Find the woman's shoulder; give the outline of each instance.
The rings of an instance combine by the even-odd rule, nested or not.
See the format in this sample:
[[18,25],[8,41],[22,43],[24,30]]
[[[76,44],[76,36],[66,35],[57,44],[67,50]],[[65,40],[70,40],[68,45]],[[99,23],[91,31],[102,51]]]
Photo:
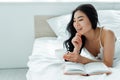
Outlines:
[[103,45],[105,40],[106,41],[107,39],[107,41],[112,39],[116,39],[114,32],[110,29],[105,27],[100,27],[101,31],[101,41]]
[[115,37],[115,35],[113,31],[111,29],[104,27],[103,30],[103,34],[108,36],[112,36]]
[[99,27],[101,31],[101,34],[104,35],[111,35],[115,36],[114,32],[110,29],[105,27]]
[[103,41],[103,43],[105,39],[106,40],[115,39],[116,41],[116,38],[115,34],[111,29],[107,28],[104,27],[102,31],[102,35]]

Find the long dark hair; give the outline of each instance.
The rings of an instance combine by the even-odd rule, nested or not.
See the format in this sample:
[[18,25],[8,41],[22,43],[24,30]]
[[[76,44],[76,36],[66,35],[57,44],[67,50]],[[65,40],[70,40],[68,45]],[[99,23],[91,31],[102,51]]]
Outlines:
[[[74,48],[74,47],[71,41],[75,35],[76,33],[76,31],[73,25],[73,21],[74,15],[76,11],[81,11],[86,14],[86,15],[90,21],[92,26],[93,27],[91,28],[95,30],[97,26],[98,20],[98,15],[96,9],[94,8],[95,7],[90,4],[84,4],[79,6],[72,12],[72,14],[71,19],[67,26],[67,31],[68,31],[70,35],[69,39],[64,42],[64,44],[67,50],[68,51],[72,52]],[[82,46],[80,50],[80,53],[83,47],[84,47],[86,38],[85,37],[84,35],[81,36],[82,42]]]

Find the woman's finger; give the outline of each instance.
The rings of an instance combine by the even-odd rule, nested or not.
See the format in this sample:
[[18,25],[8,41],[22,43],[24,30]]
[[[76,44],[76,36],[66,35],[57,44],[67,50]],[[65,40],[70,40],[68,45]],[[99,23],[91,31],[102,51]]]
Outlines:
[[77,36],[81,37],[82,35],[80,33],[76,33]]

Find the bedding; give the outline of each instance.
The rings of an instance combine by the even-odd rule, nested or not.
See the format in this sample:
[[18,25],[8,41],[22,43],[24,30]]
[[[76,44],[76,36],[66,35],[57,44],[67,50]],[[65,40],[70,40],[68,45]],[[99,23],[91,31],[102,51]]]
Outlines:
[[112,74],[108,75],[104,74],[98,75],[88,76],[72,75],[64,75],[63,72],[64,64],[64,60],[59,57],[56,56],[63,56],[61,55],[56,55],[57,53],[59,54],[60,52],[64,54],[63,52],[65,52],[63,45],[63,41],[56,39],[58,38],[52,37],[45,37],[43,38],[39,38],[35,40],[33,47],[33,52],[31,56],[30,55],[28,65],[29,69],[26,75],[27,79],[28,80],[120,80],[120,60],[118,60],[115,67],[111,68],[110,68],[112,72]]

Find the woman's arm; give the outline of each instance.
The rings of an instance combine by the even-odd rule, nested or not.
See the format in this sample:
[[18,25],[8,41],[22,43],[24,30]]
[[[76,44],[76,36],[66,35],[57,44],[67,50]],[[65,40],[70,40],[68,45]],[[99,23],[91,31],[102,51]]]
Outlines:
[[112,67],[114,54],[115,52],[115,38],[116,40],[114,33],[110,30],[108,30],[104,29],[103,36],[103,41],[102,39],[103,43],[103,49],[104,47],[103,51],[104,49],[103,54],[103,61],[108,67]]
[[63,56],[64,59],[69,61],[72,62],[80,63],[85,64],[92,62],[98,62],[95,60],[93,60],[82,56],[78,53],[74,52],[70,52],[66,54]]

